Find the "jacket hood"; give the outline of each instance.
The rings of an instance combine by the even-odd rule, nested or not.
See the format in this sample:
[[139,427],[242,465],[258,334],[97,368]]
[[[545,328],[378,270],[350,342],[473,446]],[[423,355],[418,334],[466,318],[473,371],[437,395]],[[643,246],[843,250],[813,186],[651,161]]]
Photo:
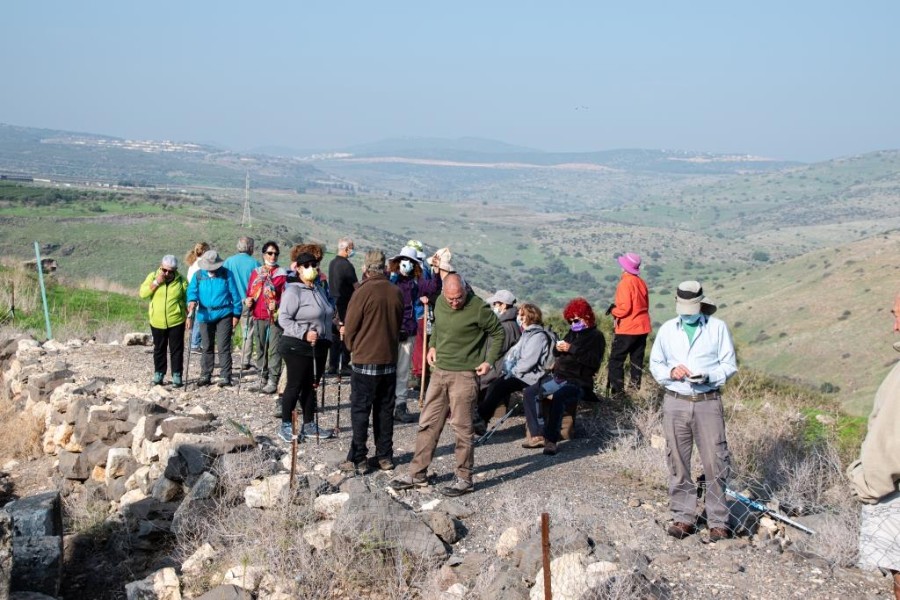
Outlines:
[[499,315],[499,319],[501,322],[506,321],[515,321],[517,317],[518,313],[518,307],[512,306]]

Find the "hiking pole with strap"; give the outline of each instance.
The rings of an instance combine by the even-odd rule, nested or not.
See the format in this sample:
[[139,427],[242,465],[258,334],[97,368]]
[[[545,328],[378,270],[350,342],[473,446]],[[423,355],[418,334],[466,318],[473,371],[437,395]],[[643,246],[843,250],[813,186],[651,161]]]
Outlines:
[[291,414],[291,442],[292,446],[291,451],[290,480],[290,489],[293,490],[295,485],[296,462],[297,454],[298,437],[297,426],[297,413],[295,408]]
[[428,336],[429,305],[424,303],[423,335],[422,352],[422,372],[420,385],[419,402],[419,411],[422,412],[426,383],[426,378],[428,365],[427,362]]
[[343,333],[340,333],[340,348],[338,364],[337,397],[337,410],[335,430],[335,437],[339,436],[340,428],[341,396],[342,387],[342,379],[343,357],[344,349],[343,342],[344,338]]
[[312,360],[313,380],[312,384],[313,394],[313,403],[314,421],[316,432],[316,440],[317,446],[320,442],[320,438],[318,422],[318,412],[315,405],[316,393],[318,387],[317,364],[317,359],[315,349],[316,341],[311,342],[312,350]]
[[472,444],[475,446],[481,445],[487,441],[513,413],[518,406],[521,400],[518,400],[512,404],[506,414],[502,417],[477,440]]
[[239,370],[238,377],[237,396],[240,397],[241,386],[243,370],[244,370],[244,361],[248,344],[249,337],[254,330],[255,320],[251,323],[252,316],[248,316],[248,324],[244,329],[244,339],[242,340],[241,363]]
[[783,522],[806,533],[812,535],[816,533],[813,530],[792,519],[761,503],[753,500],[726,487],[725,493],[739,502],[752,509],[763,513],[775,519]]
[[193,322],[196,310],[196,305],[193,310],[188,313],[186,324],[186,336],[188,340],[187,349],[188,347],[187,359],[184,371],[184,389],[186,392],[189,381],[189,369],[192,352],[191,351],[191,346],[190,342]]

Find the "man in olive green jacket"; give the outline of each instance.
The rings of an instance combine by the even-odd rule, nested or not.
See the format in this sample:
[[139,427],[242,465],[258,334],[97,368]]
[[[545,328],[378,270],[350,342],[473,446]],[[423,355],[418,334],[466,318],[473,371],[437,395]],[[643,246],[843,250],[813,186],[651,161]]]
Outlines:
[[[474,456],[473,444],[472,408],[478,393],[478,379],[489,372],[501,354],[505,333],[498,318],[485,302],[467,290],[459,275],[451,274],[444,279],[442,293],[435,304],[435,320],[426,360],[433,370],[421,411],[414,455],[407,475],[394,480],[391,485],[394,489],[401,490],[427,486],[427,471],[448,416],[455,435],[456,481],[440,490],[446,495],[453,497],[472,492]],[[491,342],[485,357],[485,344],[489,338]]]
[[172,380],[174,387],[181,387],[183,383],[182,379],[186,314],[186,293],[188,282],[177,270],[178,264],[177,258],[172,255],[165,255],[162,260],[160,267],[148,275],[139,290],[139,296],[143,299],[149,299],[149,317],[154,345],[154,375],[152,383],[156,385],[162,384],[167,368],[167,350],[171,356]]

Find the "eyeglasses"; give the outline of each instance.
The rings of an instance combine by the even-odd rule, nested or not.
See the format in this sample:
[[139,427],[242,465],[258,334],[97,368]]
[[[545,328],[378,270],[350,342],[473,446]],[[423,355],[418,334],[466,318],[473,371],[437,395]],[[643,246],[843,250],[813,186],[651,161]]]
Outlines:
[[279,256],[279,252],[273,251],[267,251],[263,253],[266,255],[275,256]]
[[301,267],[306,268],[314,268],[318,266],[318,262],[312,261],[308,262],[307,262],[300,264]]
[[464,301],[466,297],[464,294],[463,296],[459,296],[454,298],[446,297],[445,297],[448,302],[452,304],[456,304],[460,303]]
[[175,272],[177,270],[175,269],[170,269],[162,268],[160,269],[162,273],[170,274]]

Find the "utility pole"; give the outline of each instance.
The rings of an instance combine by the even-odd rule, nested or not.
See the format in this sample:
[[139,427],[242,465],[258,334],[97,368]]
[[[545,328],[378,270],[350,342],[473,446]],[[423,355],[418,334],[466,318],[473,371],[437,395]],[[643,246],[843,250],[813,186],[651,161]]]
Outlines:
[[249,171],[247,171],[245,181],[245,191],[243,213],[241,227],[252,228],[252,224],[250,210],[250,182]]

